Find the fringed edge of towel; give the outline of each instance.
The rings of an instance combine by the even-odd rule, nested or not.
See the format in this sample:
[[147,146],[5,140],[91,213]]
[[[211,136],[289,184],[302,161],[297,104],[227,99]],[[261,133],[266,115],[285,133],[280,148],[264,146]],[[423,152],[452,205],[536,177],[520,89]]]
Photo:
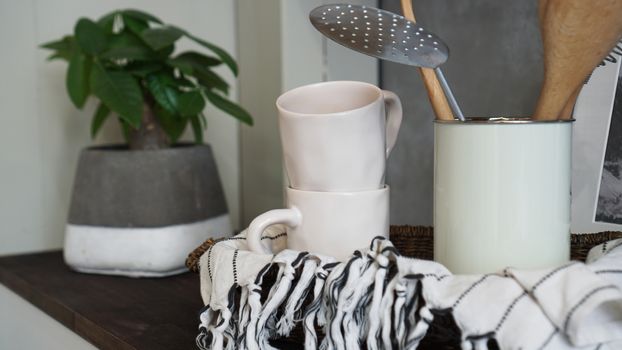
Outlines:
[[[229,301],[226,308],[215,310],[208,306],[203,309],[200,316],[201,322],[196,342],[200,349],[228,350],[233,349],[273,349],[268,340],[273,338],[288,335],[297,325],[301,325],[305,336],[305,349],[354,348],[366,343],[369,350],[389,347],[409,347],[417,343],[425,334],[433,317],[426,307],[421,292],[421,282],[411,288],[396,272],[396,249],[383,237],[378,237],[372,241],[369,251],[356,251],[348,261],[342,263],[332,262],[327,263],[320,258],[305,252],[301,253],[290,263],[276,255],[271,263],[263,267],[254,281],[245,285],[234,285],[229,292]],[[267,285],[264,280],[270,270],[276,271],[275,282]],[[396,335],[407,336],[405,344],[397,344]],[[320,343],[316,330],[319,326],[325,336]],[[367,314],[379,314],[381,317],[367,318]]]

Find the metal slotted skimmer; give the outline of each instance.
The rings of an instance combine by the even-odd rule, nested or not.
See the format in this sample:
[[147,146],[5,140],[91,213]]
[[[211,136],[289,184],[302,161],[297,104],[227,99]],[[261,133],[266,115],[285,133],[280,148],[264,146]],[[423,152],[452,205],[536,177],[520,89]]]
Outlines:
[[388,11],[366,6],[346,4],[332,4],[318,7],[311,11],[309,17],[315,28],[328,38],[346,47],[364,54],[381,59],[414,66],[434,69],[453,112],[460,120],[464,121],[464,117],[439,66],[448,60],[449,52],[448,47],[438,36],[426,30],[421,26],[409,21],[403,17]]

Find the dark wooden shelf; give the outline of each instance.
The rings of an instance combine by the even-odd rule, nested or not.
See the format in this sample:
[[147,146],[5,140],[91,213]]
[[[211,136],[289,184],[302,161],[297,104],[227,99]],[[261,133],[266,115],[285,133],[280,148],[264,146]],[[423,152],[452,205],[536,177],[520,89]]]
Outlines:
[[138,279],[82,274],[70,270],[64,263],[60,251],[33,254],[10,256],[0,258],[0,282],[13,291],[100,349],[196,349],[195,340],[198,330],[198,312],[203,306],[199,292],[199,275],[189,273],[171,277],[156,279]]

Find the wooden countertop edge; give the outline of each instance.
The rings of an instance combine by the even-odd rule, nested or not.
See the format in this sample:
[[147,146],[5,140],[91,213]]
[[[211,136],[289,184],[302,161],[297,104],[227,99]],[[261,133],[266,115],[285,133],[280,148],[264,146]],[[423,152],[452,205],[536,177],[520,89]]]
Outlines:
[[[30,287],[29,283],[10,271],[10,268],[4,267],[0,257],[0,282],[9,289],[72,331],[98,348],[103,349],[107,349],[136,350],[136,348],[128,344],[127,342],[108,331],[61,303],[48,296],[42,292]],[[4,256],[1,258],[7,258],[11,256]]]

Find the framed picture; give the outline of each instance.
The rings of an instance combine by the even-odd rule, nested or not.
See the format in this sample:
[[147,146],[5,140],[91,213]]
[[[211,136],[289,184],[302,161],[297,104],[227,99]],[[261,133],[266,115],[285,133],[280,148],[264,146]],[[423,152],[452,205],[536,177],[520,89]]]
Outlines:
[[622,78],[620,74],[620,58],[595,69],[588,83],[584,86],[578,99],[574,113],[575,122],[573,140],[572,221],[571,229],[572,233],[587,233],[605,231],[622,231]]
[[595,219],[596,222],[620,225],[622,226],[622,76],[618,75],[613,108],[609,125],[609,129],[604,158],[596,208]]

